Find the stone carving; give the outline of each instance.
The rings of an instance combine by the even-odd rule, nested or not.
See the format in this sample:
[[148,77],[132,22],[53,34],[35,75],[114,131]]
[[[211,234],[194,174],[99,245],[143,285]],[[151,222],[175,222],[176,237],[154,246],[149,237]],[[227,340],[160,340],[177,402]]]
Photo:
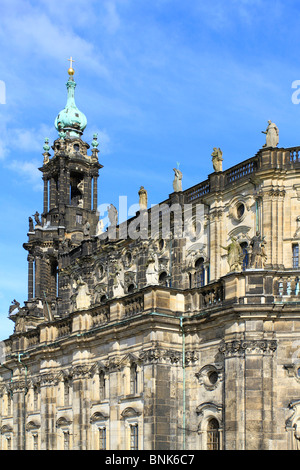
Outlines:
[[286,429],[290,431],[291,431],[293,439],[292,446],[292,450],[300,450],[300,402],[299,400],[295,400],[289,404],[289,409],[291,409],[293,413],[293,414],[286,422]]
[[199,381],[199,385],[203,385],[206,390],[210,391],[215,390],[223,379],[223,369],[221,364],[215,364],[217,365],[209,364],[202,367],[199,372],[195,373],[195,375]]
[[12,304],[9,308],[9,316],[14,310],[19,309],[20,305],[19,301],[18,303],[16,299],[15,298],[12,302]]
[[300,234],[300,216],[297,216],[296,221],[296,231],[294,235],[294,238],[298,238]]
[[264,268],[265,264],[267,258],[265,250],[265,246],[266,242],[264,237],[261,237],[261,235],[259,231],[257,231],[255,236],[251,239],[250,246],[252,250],[251,253],[250,264],[250,268]]
[[141,186],[139,192],[138,191],[139,197],[139,202],[140,210],[147,210],[148,200],[147,192],[143,186]]
[[182,190],[182,172],[178,169],[174,168],[173,170],[175,174],[174,180],[173,182],[173,186],[174,192],[181,192]]
[[222,160],[223,162],[222,154],[223,156],[221,149],[219,148],[213,148],[213,153],[211,154],[212,158],[213,167],[215,172],[221,172],[222,170]]
[[45,142],[43,147],[44,151],[43,155],[44,157],[43,163],[46,164],[49,162],[50,153],[49,152],[50,148],[49,143],[49,138],[45,138]]
[[158,284],[158,270],[159,272],[158,258],[156,254],[153,250],[151,250],[146,264],[146,277],[147,285],[154,285]]
[[222,342],[219,348],[219,351],[226,356],[229,356],[237,354],[254,353],[254,354],[258,353],[262,354],[263,353],[269,353],[271,354],[275,352],[277,348],[277,340],[267,340],[263,339],[261,340],[234,340],[227,343]]
[[124,294],[124,273],[119,263],[115,263],[115,271],[113,275],[113,296],[116,297],[123,296]]
[[108,213],[108,216],[110,224],[112,227],[116,227],[118,223],[118,212],[116,208],[113,204],[110,204],[107,209]]
[[270,121],[269,119],[268,124],[266,131],[262,131],[262,133],[266,134],[266,142],[264,146],[262,147],[275,147],[278,145],[279,141],[279,130],[275,123],[272,123],[271,119]]
[[227,258],[230,270],[230,272],[239,271],[241,270],[244,255],[241,247],[239,243],[236,238],[237,237],[231,237],[231,241],[229,245],[226,247],[221,247],[227,251]]
[[36,224],[37,225],[41,225],[41,220],[40,222],[39,215],[40,215],[36,210],[36,212],[33,216],[35,220]]
[[29,232],[34,232],[34,226],[32,217],[29,217]]
[[79,310],[89,308],[91,303],[91,295],[89,292],[87,284],[82,280],[81,275],[77,281],[77,287],[76,304],[76,308]]
[[97,224],[96,231],[96,235],[97,237],[101,236],[104,232],[104,226],[103,221],[104,220],[100,219]]
[[90,225],[88,221],[89,220],[86,220],[83,228],[83,234],[85,238],[88,238],[90,234]]

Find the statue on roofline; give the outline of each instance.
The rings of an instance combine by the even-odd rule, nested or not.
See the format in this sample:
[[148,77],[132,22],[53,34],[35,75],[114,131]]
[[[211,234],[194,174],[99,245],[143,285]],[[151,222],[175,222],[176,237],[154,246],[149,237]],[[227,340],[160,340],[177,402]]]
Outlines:
[[270,120],[269,119],[268,124],[266,131],[262,131],[262,133],[266,134],[266,141],[265,145],[262,146],[264,147],[277,147],[277,146],[279,142],[279,130],[275,123],[274,123]]
[[174,178],[173,185],[174,192],[181,192],[182,190],[182,173],[178,168],[174,168],[173,170],[175,174]]
[[222,170],[222,160],[223,162],[222,154],[223,156],[221,149],[219,148],[213,148],[213,153],[211,154],[212,158],[213,167],[215,172],[221,172]]

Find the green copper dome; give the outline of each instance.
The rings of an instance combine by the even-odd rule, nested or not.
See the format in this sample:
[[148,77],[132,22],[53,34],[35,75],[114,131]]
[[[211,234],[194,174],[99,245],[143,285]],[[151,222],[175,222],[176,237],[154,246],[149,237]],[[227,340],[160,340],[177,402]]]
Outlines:
[[66,85],[68,93],[67,102],[65,107],[58,115],[55,120],[55,127],[58,131],[60,136],[64,137],[68,131],[70,137],[80,137],[85,129],[87,124],[87,120],[85,115],[78,109],[75,103],[75,91],[76,83],[73,78],[74,69],[69,69],[69,75],[70,77]]

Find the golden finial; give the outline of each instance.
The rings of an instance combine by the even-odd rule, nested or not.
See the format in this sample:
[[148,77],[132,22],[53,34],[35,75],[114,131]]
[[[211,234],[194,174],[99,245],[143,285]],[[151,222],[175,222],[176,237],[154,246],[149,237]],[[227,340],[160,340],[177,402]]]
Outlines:
[[68,74],[71,76],[73,76],[75,71],[74,70],[72,66],[72,63],[75,62],[72,58],[71,56],[70,59],[68,59],[70,62],[70,68],[68,70]]

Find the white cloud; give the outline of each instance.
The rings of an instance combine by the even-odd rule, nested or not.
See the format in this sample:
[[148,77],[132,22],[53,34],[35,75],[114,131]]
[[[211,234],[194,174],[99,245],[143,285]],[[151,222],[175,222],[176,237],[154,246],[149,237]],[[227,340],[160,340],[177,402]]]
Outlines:
[[106,14],[103,22],[106,28],[109,33],[114,33],[119,29],[120,25],[120,19],[115,2],[111,0],[110,1],[106,1],[104,5],[105,6]]
[[[18,48],[18,54],[22,54],[24,63],[26,57],[36,56],[40,58],[39,61],[42,64],[49,60],[54,61],[60,60],[68,67],[67,59],[71,55],[80,63],[82,68],[88,68],[98,75],[103,76],[108,73],[98,48],[91,42],[84,38],[78,33],[76,33],[76,25],[80,24],[80,19],[74,23],[73,15],[76,2],[72,2],[68,9],[69,15],[57,14],[57,9],[55,16],[53,11],[47,13],[38,7],[28,4],[28,8],[20,15],[16,15],[14,10],[6,8],[6,14],[1,17],[0,36],[2,42],[4,45],[9,37],[9,48]],[[116,14],[114,17],[114,10],[110,7],[110,23],[116,25]],[[86,6],[82,4],[83,16],[86,10]],[[59,18],[66,18],[63,23],[59,21]],[[45,2],[49,6],[49,2]]]
[[20,176],[24,182],[29,183],[34,191],[42,191],[43,187],[41,177],[41,173],[37,168],[42,164],[36,160],[29,161],[25,161],[13,160],[8,163],[6,167],[14,172],[15,174]]

